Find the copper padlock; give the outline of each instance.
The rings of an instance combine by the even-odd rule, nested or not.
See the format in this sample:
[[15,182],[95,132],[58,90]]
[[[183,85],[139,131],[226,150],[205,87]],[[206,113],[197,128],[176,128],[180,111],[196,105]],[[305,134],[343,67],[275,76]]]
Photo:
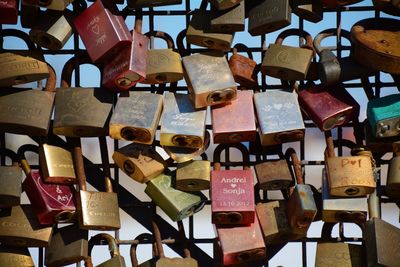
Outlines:
[[4,1],[0,2],[0,24],[17,24],[18,14],[18,0],[11,0],[9,1]]
[[237,32],[244,31],[245,27],[245,3],[246,2],[242,1],[237,5],[226,10],[219,11],[213,12],[213,17],[211,21],[211,29],[213,32],[226,33],[232,33]]
[[[100,233],[90,238],[88,251],[90,256],[91,254],[94,246],[99,244],[99,242],[102,246],[104,243],[108,245],[108,249],[110,253],[111,259],[108,260],[104,262],[99,265],[96,266],[99,267],[126,267],[125,260],[121,254],[116,239],[110,235],[106,233]],[[90,266],[85,265],[88,267]]]
[[210,188],[210,162],[207,160],[193,160],[181,163],[178,163],[176,171],[176,186],[175,184],[176,189],[184,191],[197,191],[206,190]]
[[293,184],[293,179],[286,160],[282,159],[280,160],[266,161],[255,165],[255,171],[258,182],[258,187],[262,190],[284,190],[288,188]]
[[12,161],[12,166],[0,166],[0,208],[15,206],[20,205],[21,191],[22,173],[20,168],[18,164],[18,158],[16,154],[12,151],[8,149],[0,150],[0,154],[9,157]]
[[387,175],[387,179],[385,191],[388,196],[395,199],[399,199],[400,197],[400,141],[399,143],[398,141],[393,143],[393,158],[390,160]]
[[[212,106],[211,112],[213,139],[214,143],[235,143],[251,141],[255,141],[257,132],[256,131],[255,117],[253,101],[253,92],[249,90],[237,90],[237,98],[229,103],[221,104],[222,105]],[[236,118],[233,121],[232,118]]]
[[28,249],[29,248],[24,247],[22,248],[6,246],[0,246],[0,266],[15,267],[35,267],[33,260]]
[[[260,69],[256,62],[253,59],[252,53],[247,46],[240,44],[236,44],[233,49],[233,54],[229,60],[229,66],[235,81],[240,84],[240,86],[244,87],[248,89],[254,89],[258,87],[258,78],[257,76]],[[248,53],[248,57],[243,56],[238,53],[238,49],[243,50]]]

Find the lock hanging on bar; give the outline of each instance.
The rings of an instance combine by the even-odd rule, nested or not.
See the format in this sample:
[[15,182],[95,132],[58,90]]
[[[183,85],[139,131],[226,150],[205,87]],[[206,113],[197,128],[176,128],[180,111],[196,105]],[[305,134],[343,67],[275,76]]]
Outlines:
[[7,207],[10,207],[20,205],[20,201],[22,188],[21,184],[22,182],[22,172],[19,166],[17,154],[12,151],[13,150],[6,149],[0,150],[0,154],[9,157],[12,161],[12,166],[0,166],[0,209]]
[[192,160],[182,163],[178,163],[176,171],[176,189],[184,191],[197,191],[206,190],[210,188],[210,161],[206,160]]
[[110,235],[105,233],[101,233],[92,237],[89,241],[89,255],[91,255],[92,250],[95,245],[99,243],[102,244],[107,243],[108,247],[111,257],[112,258],[104,262],[99,265],[96,266],[99,267],[126,267],[125,260],[121,254],[119,250],[119,248],[116,239]]
[[[244,87],[247,89],[258,89],[258,79],[257,75],[260,69],[256,62],[254,60],[251,52],[248,47],[242,44],[236,44],[233,49],[233,54],[229,60],[229,66],[235,81],[240,84],[240,86]],[[247,52],[248,58],[239,54],[238,53],[238,49]]]
[[258,187],[262,190],[284,190],[289,188],[293,183],[293,179],[286,160],[284,158],[279,160],[268,161],[264,162],[255,164],[255,171],[258,182]]
[[220,11],[215,11],[211,20],[211,31],[218,33],[229,33],[231,34],[236,32],[245,31],[245,2],[241,1],[239,4],[233,7],[226,10]]

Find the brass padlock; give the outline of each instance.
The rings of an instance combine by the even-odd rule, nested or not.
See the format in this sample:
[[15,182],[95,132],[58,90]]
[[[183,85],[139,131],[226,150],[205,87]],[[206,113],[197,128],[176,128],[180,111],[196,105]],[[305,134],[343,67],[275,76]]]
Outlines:
[[168,174],[162,174],[155,178],[154,178],[148,182],[146,187],[145,192],[173,221],[183,220],[183,219],[188,217],[199,211],[203,208],[205,203],[203,199],[198,195],[174,189],[172,186],[172,181],[173,177]]
[[164,110],[161,119],[160,142],[161,146],[171,146],[191,148],[199,148],[203,147],[204,143],[206,113],[206,109],[197,110],[195,109],[189,99],[189,94],[176,94],[168,92],[170,93],[165,94],[164,101]]
[[45,253],[45,265],[50,267],[53,266],[63,266],[79,262],[83,260],[88,257],[88,231],[86,230],[79,229],[77,224],[73,224],[60,228],[55,229],[51,238],[50,245],[46,248]]
[[284,190],[288,188],[293,184],[293,180],[286,160],[282,159],[280,160],[276,160],[259,163],[255,165],[255,171],[258,182],[258,185],[261,190]]
[[302,115],[300,109],[297,93],[294,91],[280,90],[268,90],[270,91],[259,93],[255,93],[254,98],[255,108],[257,116],[259,128],[259,133],[262,146],[280,144],[289,142],[300,141],[304,139],[305,128]]
[[43,180],[48,183],[61,184],[73,184],[77,183],[77,180],[75,174],[72,157],[72,153],[68,150],[64,148],[56,146],[46,144],[42,144],[39,148],[39,154],[41,165],[40,165]]
[[215,8],[219,10],[224,10],[235,6],[241,3],[243,1],[241,0],[207,0],[211,3],[212,3]]
[[148,144],[152,144],[156,133],[163,107],[163,99],[162,95],[154,94],[143,92],[127,92],[127,96],[120,94],[109,124],[109,136],[114,139],[131,141],[137,143]]
[[316,23],[322,20],[323,18],[323,9],[322,0],[311,0],[306,1],[298,0],[292,0],[291,2],[290,0],[292,11],[295,14],[300,18],[311,22]]
[[81,56],[72,58],[63,66],[61,84],[62,88],[58,89],[56,93],[54,121],[53,126],[53,133],[57,135],[62,135],[70,137],[85,137],[106,136],[109,132],[108,128],[113,96],[109,91],[101,88],[90,88],[70,87],[72,73],[74,69],[75,63],[81,64],[92,63],[87,55],[79,55]]
[[253,36],[260,35],[272,32],[278,30],[287,26],[291,24],[291,8],[289,4],[289,0],[277,0],[273,1],[267,0],[263,0],[254,7],[251,8],[248,14],[249,18],[248,31]]
[[117,166],[125,173],[133,179],[138,182],[142,183],[146,183],[151,179],[156,177],[164,172],[166,165],[164,160],[157,152],[157,151],[150,146],[138,144],[131,144],[115,150],[112,156]]
[[75,0],[23,0],[25,4],[31,5],[48,9],[49,10],[64,11],[68,5],[72,3]]
[[223,53],[219,51],[211,51],[209,52],[205,52],[183,57],[184,75],[188,88],[190,97],[196,109],[227,102],[236,99],[237,87],[227,61]]
[[176,189],[184,191],[197,191],[206,190],[210,188],[210,162],[207,160],[193,160],[182,163],[178,163],[176,171]]
[[44,226],[40,224],[34,211],[31,205],[25,205],[15,206],[10,209],[2,209],[0,213],[0,241],[2,245],[24,247],[48,247],[52,233],[52,226]]
[[[168,83],[177,82],[183,79],[183,70],[182,65],[181,58],[179,53],[175,52],[174,41],[172,37],[166,33],[161,31],[155,31],[144,34],[150,38],[150,43],[151,49],[147,53],[147,63],[146,76],[145,80],[140,83],[147,84],[153,84]],[[167,49],[153,49],[153,45],[155,37],[161,38],[167,42]]]
[[29,248],[23,247],[23,248],[4,246],[0,246],[0,266],[15,267],[35,267],[33,260],[28,249]]
[[111,257],[111,259],[104,262],[96,266],[99,267],[124,267],[126,266],[125,261],[119,250],[118,244],[116,239],[110,235],[105,233],[100,233],[90,238],[89,243],[89,255],[91,255],[92,250],[95,245],[99,244],[99,242],[102,246],[104,243],[108,245],[108,247]]
[[[251,141],[255,141],[257,132],[256,131],[255,117],[253,103],[253,92],[249,90],[237,90],[237,98],[229,103],[221,104],[222,105],[212,106],[211,110],[212,128],[214,144],[221,143],[235,143]],[[233,121],[232,118],[236,118]]]
[[15,206],[20,205],[21,192],[22,172],[18,164],[18,158],[16,154],[12,151],[8,149],[3,149],[5,150],[0,150],[0,154],[9,157],[12,161],[12,166],[0,166],[0,208]]
[[239,4],[233,7],[226,10],[221,11],[217,11],[213,13],[213,17],[211,20],[211,31],[215,32],[224,33],[232,33],[242,31],[244,31],[245,27],[245,2],[241,1]]
[[132,9],[142,8],[149,7],[161,6],[172,5],[177,5],[182,3],[182,0],[156,0],[158,1],[150,0],[128,0],[127,2],[127,6]]
[[[257,76],[260,69],[258,64],[253,59],[252,53],[248,47],[244,45],[240,44],[236,44],[233,49],[233,54],[229,60],[229,66],[235,81],[240,84],[240,86],[244,87],[248,89],[253,89],[258,88],[258,78]],[[248,58],[239,54],[238,53],[238,49],[243,50],[248,53]]]
[[387,179],[385,191],[388,196],[392,198],[396,199],[400,198],[400,142],[394,142],[393,145],[393,158],[390,160],[387,175]]
[[[273,77],[285,80],[305,80],[313,55],[313,44],[311,35],[303,30],[295,29],[290,29],[284,31],[279,34],[274,44],[270,44],[266,52],[262,63],[261,70],[262,73]],[[283,40],[287,37],[292,35],[297,35],[305,39],[306,43],[304,48],[293,47],[291,46],[282,45]]]

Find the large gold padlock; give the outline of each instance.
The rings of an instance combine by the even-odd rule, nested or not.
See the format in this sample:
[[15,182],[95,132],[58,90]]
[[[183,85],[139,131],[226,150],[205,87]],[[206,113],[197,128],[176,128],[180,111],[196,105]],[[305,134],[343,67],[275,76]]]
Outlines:
[[35,266],[32,258],[29,252],[28,248],[24,247],[24,248],[11,247],[7,246],[0,246],[0,266],[15,267],[33,267]]
[[18,159],[16,153],[8,149],[3,149],[5,150],[0,150],[0,154],[8,156],[12,161],[12,166],[0,166],[0,208],[15,206],[20,204],[21,193],[22,189],[21,190],[22,175],[21,177],[22,172],[18,164]]
[[194,160],[181,163],[177,164],[176,177],[176,188],[180,190],[187,191],[198,191],[205,190],[210,188],[210,162],[207,160]]
[[237,5],[233,7],[226,10],[215,12],[211,21],[211,29],[213,32],[228,33],[232,33],[242,31],[244,31],[245,27],[245,5],[244,0]]

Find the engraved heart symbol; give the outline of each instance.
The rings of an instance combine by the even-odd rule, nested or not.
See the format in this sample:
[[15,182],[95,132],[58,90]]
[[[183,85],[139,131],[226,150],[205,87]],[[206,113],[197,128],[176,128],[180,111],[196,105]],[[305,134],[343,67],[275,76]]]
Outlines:
[[350,161],[351,164],[354,165],[358,162],[356,161]]
[[[46,194],[48,196],[54,200],[58,203],[64,206],[68,206],[72,199],[73,194],[69,194],[69,196],[65,197],[64,196],[60,196],[59,193],[62,193],[61,186],[57,185],[47,185],[42,183],[40,176],[38,176],[36,182],[40,190]],[[57,194],[57,198],[48,192],[48,191],[52,191],[54,190],[54,186]]]
[[234,184],[229,185],[233,188],[234,188],[238,185]]
[[99,34],[99,26],[100,25],[96,24],[92,26],[91,29],[92,32],[97,35]]

